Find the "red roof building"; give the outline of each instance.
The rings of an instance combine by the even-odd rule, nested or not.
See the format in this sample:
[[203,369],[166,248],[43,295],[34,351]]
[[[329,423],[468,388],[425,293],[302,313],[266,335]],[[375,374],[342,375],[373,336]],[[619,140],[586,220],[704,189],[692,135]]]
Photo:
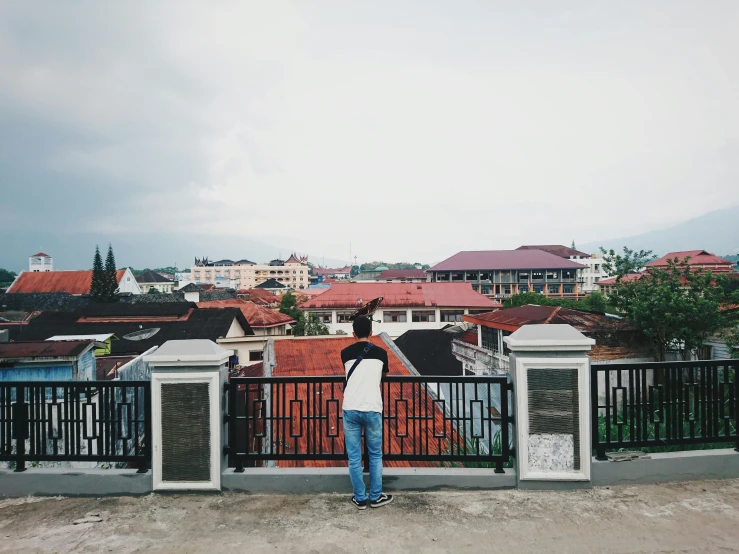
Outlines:
[[563,245],[524,245],[517,248],[516,250],[538,250],[542,251],[567,259],[590,258],[591,255]]
[[236,291],[238,297],[258,305],[270,307],[275,307],[279,306],[280,298],[268,290],[262,289],[241,289]]
[[197,303],[198,308],[211,308],[234,307],[239,308],[251,327],[258,335],[257,330],[264,331],[268,329],[278,328],[282,328],[278,334],[286,334],[285,329],[286,325],[296,323],[293,319],[283,313],[256,304],[256,303],[239,298],[231,299],[207,301]]
[[579,297],[582,278],[582,271],[586,269],[584,265],[551,253],[534,249],[482,251],[462,251],[432,267],[427,271],[433,282],[466,282],[471,284],[474,289],[482,294],[501,300],[522,292],[534,292],[554,297]]
[[691,269],[696,269],[700,268],[714,272],[736,272],[734,265],[731,261],[719,257],[704,250],[693,250],[687,251],[671,252],[660,258],[646,264],[646,268],[667,268],[669,260],[677,259],[678,263],[683,261],[685,258],[689,258],[688,263]]
[[[80,295],[89,294],[92,281],[92,270],[78,270],[74,271],[22,272],[8,290],[7,293],[66,293],[74,295]],[[129,270],[121,269],[116,272],[117,280],[122,289],[131,288],[123,292],[131,292],[140,291],[135,279]]]

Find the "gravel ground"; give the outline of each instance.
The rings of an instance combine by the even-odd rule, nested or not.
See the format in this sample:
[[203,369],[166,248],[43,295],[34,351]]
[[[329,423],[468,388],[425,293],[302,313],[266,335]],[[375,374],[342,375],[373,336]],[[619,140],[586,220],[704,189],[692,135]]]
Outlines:
[[[357,511],[343,495],[154,494],[142,497],[67,498],[31,498],[0,500],[0,552],[202,552],[213,554],[224,552],[377,553],[430,552],[717,552],[739,551],[739,480],[602,488],[565,492],[507,490],[503,491],[411,493],[397,494],[394,504],[375,510]],[[74,525],[74,521],[87,516],[93,521]]]

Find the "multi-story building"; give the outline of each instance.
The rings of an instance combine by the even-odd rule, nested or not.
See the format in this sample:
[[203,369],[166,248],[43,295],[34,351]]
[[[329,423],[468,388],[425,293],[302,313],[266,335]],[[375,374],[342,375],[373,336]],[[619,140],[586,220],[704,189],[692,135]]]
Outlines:
[[580,275],[582,279],[580,288],[581,292],[589,293],[597,289],[596,284],[601,280],[610,277],[603,268],[604,262],[603,258],[595,254],[589,254],[561,245],[526,245],[518,248],[517,250],[540,250],[567,259],[575,261],[585,266]]
[[267,264],[260,264],[244,259],[236,261],[227,259],[211,262],[207,258],[197,259],[191,269],[192,281],[196,283],[209,283],[214,285],[228,281],[230,287],[237,289],[251,289],[269,280],[273,279],[287,287],[294,289],[305,289],[308,285],[309,266],[307,264],[307,257],[301,257],[294,254],[280,265],[275,265],[271,262]]
[[420,329],[439,329],[461,321],[465,315],[487,312],[502,308],[500,304],[476,292],[467,283],[333,283],[330,289],[300,305],[298,309],[316,314],[332,334],[353,334],[352,322],[349,318],[355,310],[363,304],[380,297],[384,298],[373,317],[373,334],[385,332],[392,337],[397,337],[409,330]]
[[547,296],[566,297],[576,297],[580,295],[583,282],[582,271],[587,267],[580,263],[540,250],[503,250],[499,251],[463,251],[432,267],[427,271],[432,282],[466,282],[471,284],[473,289],[481,294],[497,299],[503,299],[522,292],[536,292]]

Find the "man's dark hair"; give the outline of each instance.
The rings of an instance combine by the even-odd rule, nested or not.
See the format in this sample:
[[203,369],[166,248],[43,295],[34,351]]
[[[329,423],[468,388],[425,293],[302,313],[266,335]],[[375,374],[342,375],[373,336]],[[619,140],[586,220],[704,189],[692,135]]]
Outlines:
[[370,319],[366,317],[357,317],[353,322],[353,330],[358,338],[368,338],[372,330],[372,323]]

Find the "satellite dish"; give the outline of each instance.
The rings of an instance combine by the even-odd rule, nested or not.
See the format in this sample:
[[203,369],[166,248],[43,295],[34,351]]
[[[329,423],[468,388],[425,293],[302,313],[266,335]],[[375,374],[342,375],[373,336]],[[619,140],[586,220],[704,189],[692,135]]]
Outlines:
[[139,341],[145,340],[150,338],[157,334],[160,330],[160,328],[151,328],[133,332],[125,335],[124,334],[122,338],[126,340]]
[[378,308],[384,297],[379,297],[372,300],[361,306],[355,311],[350,315],[349,319],[353,321],[355,319],[359,317],[371,317]]

